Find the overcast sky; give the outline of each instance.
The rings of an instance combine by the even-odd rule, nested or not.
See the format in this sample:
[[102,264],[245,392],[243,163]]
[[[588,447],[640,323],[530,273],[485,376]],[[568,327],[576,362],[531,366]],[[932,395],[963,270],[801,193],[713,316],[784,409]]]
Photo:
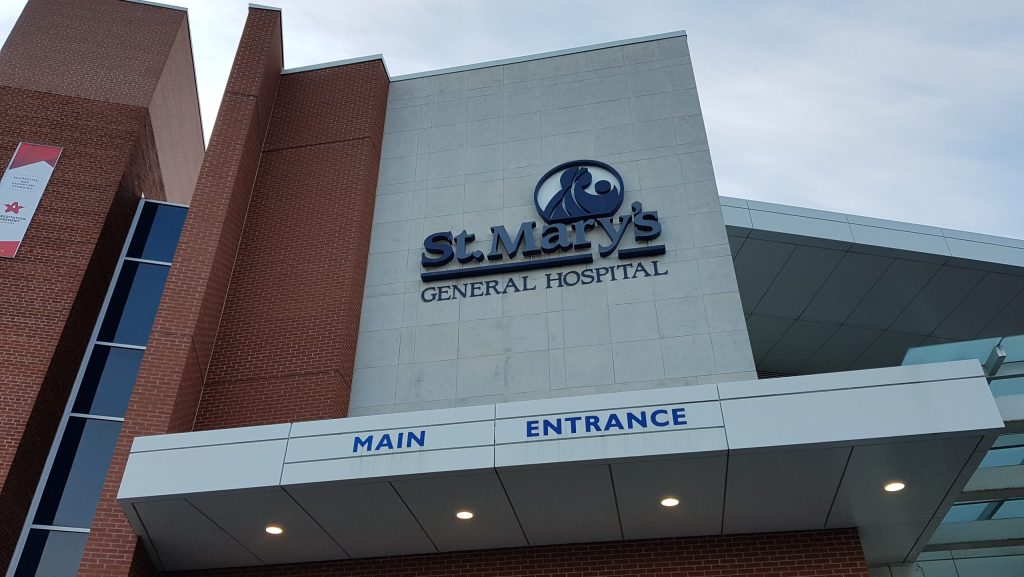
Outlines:
[[[1024,1],[798,1],[564,0],[373,0],[281,0],[267,2],[283,9],[286,68],[382,53],[392,76],[683,29],[687,31],[720,194],[1020,238],[1024,238]],[[247,10],[246,0],[170,0],[188,7],[204,127],[209,136]],[[25,0],[0,1],[0,38],[6,38]]]

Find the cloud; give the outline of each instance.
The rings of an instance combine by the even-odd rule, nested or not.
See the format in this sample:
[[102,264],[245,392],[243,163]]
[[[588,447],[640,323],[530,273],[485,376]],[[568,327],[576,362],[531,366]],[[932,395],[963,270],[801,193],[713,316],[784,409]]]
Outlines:
[[[961,2],[888,1],[806,2],[631,0],[627,3],[559,0],[479,1],[461,0],[352,2],[289,0],[276,3],[283,8],[286,67],[293,67],[383,52],[391,74],[397,75],[585,45],[686,28],[721,194],[1023,238],[1021,201],[1024,191],[1024,30],[1024,3],[1013,1]],[[178,1],[189,9],[204,125],[209,133],[246,13],[246,0]],[[0,34],[5,34],[21,6],[0,7]]]
[[821,11],[832,4],[801,8],[800,26],[815,31],[784,29],[792,14],[763,13],[758,19],[773,34],[765,51],[739,45],[710,47],[714,52],[743,56],[743,68],[730,73],[698,65],[697,76],[722,193],[758,199],[1020,237],[1019,211],[1007,210],[1024,189],[1024,166],[1012,159],[1024,152],[1024,114],[1014,113],[1024,99],[1024,64],[1016,55],[1024,54],[1024,35],[1001,33],[999,25],[963,33],[961,13],[938,15],[927,10],[863,10],[873,18],[856,19]]

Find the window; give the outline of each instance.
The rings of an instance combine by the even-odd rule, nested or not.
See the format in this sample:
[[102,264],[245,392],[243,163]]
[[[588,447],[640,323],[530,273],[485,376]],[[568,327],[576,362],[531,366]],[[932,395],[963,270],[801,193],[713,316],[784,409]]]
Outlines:
[[988,519],[996,503],[990,502],[978,502],[974,503],[965,503],[953,505],[941,523],[958,523],[969,522]]
[[143,350],[97,345],[91,355],[72,409],[73,413],[120,417],[124,417],[130,397],[143,357]]
[[169,270],[167,266],[125,260],[120,275],[116,282],[106,315],[99,333],[98,340],[108,342],[141,346],[145,345],[157,312],[163,289]]
[[1006,355],[1005,363],[1011,363],[1024,361],[1024,335],[1017,335],[1004,337],[1001,344],[1007,356]]
[[1003,519],[1020,518],[1024,517],[1024,499],[1017,499],[1004,501],[994,513],[991,519]]
[[143,357],[146,343],[157,312],[187,208],[145,200],[139,207],[130,237],[123,251],[116,276],[108,290],[108,300],[99,318],[64,417],[51,451],[51,460],[40,481],[33,510],[29,511],[29,522],[22,530],[16,561],[15,577],[75,577]]
[[994,448],[988,451],[981,463],[980,468],[1011,466],[1024,464],[1024,447],[1008,447],[1004,448]]
[[1024,394],[1024,377],[1016,377],[1014,378],[1009,378],[993,379],[990,384],[991,389],[994,396],[1003,396]]
[[19,564],[14,577],[55,576],[75,576],[89,533],[55,531],[32,529],[29,533]]
[[943,524],[1007,519],[1024,518],[1024,499],[1013,499],[1015,500],[989,501],[956,504],[952,507],[943,520]]
[[127,257],[171,263],[187,213],[186,208],[152,203],[146,203],[141,210],[135,233],[129,246]]
[[62,437],[53,466],[49,474],[34,520],[34,524],[82,528],[88,528],[91,524],[121,427],[122,422],[71,417]]
[[976,359],[983,364],[988,358],[993,348],[1001,341],[1000,337],[984,339],[949,343],[909,348],[901,364],[905,365],[922,364],[960,360]]

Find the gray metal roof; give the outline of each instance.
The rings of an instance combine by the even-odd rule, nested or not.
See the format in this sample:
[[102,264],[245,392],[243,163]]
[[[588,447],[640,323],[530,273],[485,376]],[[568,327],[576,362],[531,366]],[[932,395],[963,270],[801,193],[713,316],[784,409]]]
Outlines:
[[755,360],[759,371],[786,374],[808,374],[898,365],[908,348],[921,345],[1024,333],[1024,241],[968,232],[741,199],[722,197],[721,201]]

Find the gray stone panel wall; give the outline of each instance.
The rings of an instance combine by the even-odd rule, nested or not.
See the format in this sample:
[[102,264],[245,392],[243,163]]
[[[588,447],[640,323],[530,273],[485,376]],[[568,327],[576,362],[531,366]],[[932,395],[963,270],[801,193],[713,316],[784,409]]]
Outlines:
[[[754,368],[685,35],[398,81],[391,84],[351,403],[350,416],[714,382],[754,377]],[[527,220],[543,225],[534,205],[534,188],[540,178],[558,163],[579,159],[604,161],[619,170],[626,186],[621,214],[628,214],[630,203],[641,200],[645,210],[658,210],[667,254],[638,260],[656,260],[666,275],[547,289],[544,274],[621,264],[617,257],[599,258],[595,245],[606,236],[597,229],[588,233],[595,247],[593,264],[511,274],[427,283],[420,281],[422,241],[429,232],[468,230],[478,235],[473,248],[489,249],[491,225],[504,225],[512,232]],[[538,290],[434,302],[421,302],[424,287],[494,279],[502,282],[528,274]],[[632,233],[619,248],[631,246]]]

